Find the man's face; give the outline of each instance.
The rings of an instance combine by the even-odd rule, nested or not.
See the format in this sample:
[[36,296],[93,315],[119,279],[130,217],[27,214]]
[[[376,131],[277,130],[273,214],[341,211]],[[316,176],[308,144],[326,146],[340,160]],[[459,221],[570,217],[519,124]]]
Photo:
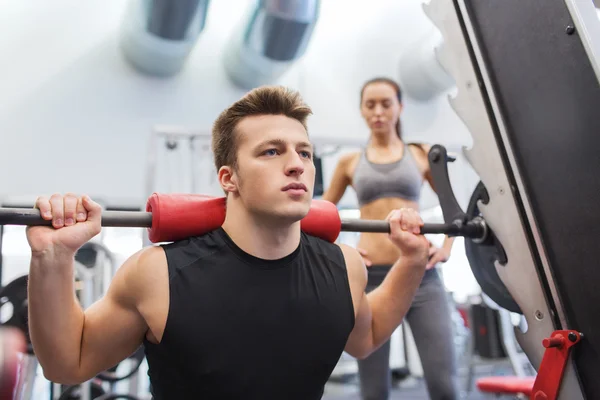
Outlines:
[[[238,165],[236,170],[230,169],[231,174],[229,183],[233,189],[231,195],[238,196],[249,212],[269,218],[281,219],[291,223],[302,219],[309,211],[313,194],[315,174],[315,167],[313,161],[313,149],[305,129],[298,120],[278,115],[265,115],[244,118],[237,126],[237,138],[238,148],[237,155]],[[223,178],[220,173],[221,183]]]

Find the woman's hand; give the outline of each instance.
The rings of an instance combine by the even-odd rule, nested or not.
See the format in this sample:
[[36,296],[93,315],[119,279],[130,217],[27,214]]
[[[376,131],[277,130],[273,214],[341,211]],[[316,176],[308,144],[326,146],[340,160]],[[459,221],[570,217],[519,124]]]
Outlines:
[[439,263],[444,263],[449,260],[450,255],[450,251],[443,247],[439,248],[430,243],[429,254],[429,258],[428,262],[426,266],[426,270],[432,269]]
[[357,248],[357,250],[362,257],[365,265],[366,267],[370,267],[372,264],[371,260],[368,257],[367,252],[366,250],[361,248]]

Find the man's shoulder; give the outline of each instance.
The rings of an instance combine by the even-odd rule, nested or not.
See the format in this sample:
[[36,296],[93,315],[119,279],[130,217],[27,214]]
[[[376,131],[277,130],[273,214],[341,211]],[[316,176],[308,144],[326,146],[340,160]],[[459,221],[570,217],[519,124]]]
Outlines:
[[339,246],[338,245],[327,240],[321,238],[317,236],[310,235],[303,232],[303,240],[302,240],[305,251],[307,251],[328,259],[332,262],[342,265],[344,265],[344,257]]
[[160,262],[166,264],[168,270],[171,277],[180,269],[193,265],[197,265],[201,262],[204,265],[217,262],[217,258],[228,252],[228,247],[221,237],[215,232],[211,231],[201,235],[181,239],[176,241],[160,243],[154,245],[155,250],[146,250],[144,264]]
[[225,243],[218,230],[209,231],[200,235],[187,237],[176,241],[165,243],[161,243],[160,245],[165,251],[170,252],[180,250],[182,250],[186,253],[190,253],[207,251],[211,251],[218,247],[222,247]]
[[353,260],[355,261],[360,260],[362,263],[362,259],[357,249],[353,247],[343,243],[336,243],[335,246],[337,246],[347,260]]
[[364,263],[362,257],[356,248],[342,243],[336,244],[340,249],[344,257],[346,264],[350,264],[354,267],[364,268]]
[[366,283],[368,276],[367,270],[361,255],[356,248],[350,246],[345,244],[338,244],[339,247],[343,255],[350,280],[357,283],[361,285]]
[[356,249],[348,245],[341,243],[332,243],[326,240],[314,236],[306,235],[308,243],[315,251],[324,255],[331,259],[333,261],[342,264],[346,269],[361,270],[365,267],[361,256]]

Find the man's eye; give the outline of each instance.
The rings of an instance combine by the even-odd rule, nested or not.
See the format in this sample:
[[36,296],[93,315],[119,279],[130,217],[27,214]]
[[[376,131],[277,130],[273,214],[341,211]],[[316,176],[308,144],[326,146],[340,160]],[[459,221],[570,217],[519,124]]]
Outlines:
[[310,152],[306,151],[301,151],[300,154],[304,157],[310,159],[312,158],[312,154]]
[[267,149],[269,150],[265,150],[263,154],[266,155],[270,155],[272,156],[277,154],[277,150],[275,149]]

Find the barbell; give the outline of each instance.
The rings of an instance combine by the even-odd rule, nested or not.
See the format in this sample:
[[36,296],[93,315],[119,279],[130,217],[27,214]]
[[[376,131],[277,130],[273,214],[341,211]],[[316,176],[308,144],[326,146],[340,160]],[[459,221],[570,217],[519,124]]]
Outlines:
[[[170,242],[204,234],[218,228],[223,224],[226,214],[226,197],[216,197],[200,194],[167,194],[155,193],[147,199],[146,212],[136,211],[103,211],[101,217],[101,226],[106,227],[132,227],[147,228],[151,243]],[[420,234],[441,234],[465,237],[466,253],[474,276],[485,293],[500,306],[513,312],[520,313],[520,309],[510,294],[497,273],[495,263],[498,259],[502,265],[506,262],[503,248],[480,214],[477,206],[480,201],[487,203],[487,193],[480,182],[471,198],[467,213],[457,213],[457,218],[445,223],[425,223],[420,230]],[[360,232],[390,233],[389,222],[382,220],[342,219],[335,204],[325,200],[313,199],[308,213],[301,221],[301,229],[307,234],[321,238],[332,243],[336,241],[341,231]],[[51,226],[52,221],[43,219],[36,208],[0,208],[0,225]]]
[[[166,194],[154,193],[147,201],[145,212],[135,211],[103,211],[101,217],[101,227],[133,227],[148,228],[150,242],[154,243],[175,241],[204,234],[218,228],[223,224],[226,214],[226,197],[216,197],[199,194]],[[360,232],[390,233],[390,224],[384,220],[342,219],[335,204],[325,200],[313,199],[308,213],[301,221],[301,229],[308,234],[334,243],[341,231]],[[444,234],[450,236],[464,236],[482,242],[488,233],[485,222],[480,216],[466,221],[458,220],[447,223],[425,223],[420,230],[420,234]],[[52,226],[52,221],[43,219],[37,209],[15,208],[0,208],[0,225]]]

